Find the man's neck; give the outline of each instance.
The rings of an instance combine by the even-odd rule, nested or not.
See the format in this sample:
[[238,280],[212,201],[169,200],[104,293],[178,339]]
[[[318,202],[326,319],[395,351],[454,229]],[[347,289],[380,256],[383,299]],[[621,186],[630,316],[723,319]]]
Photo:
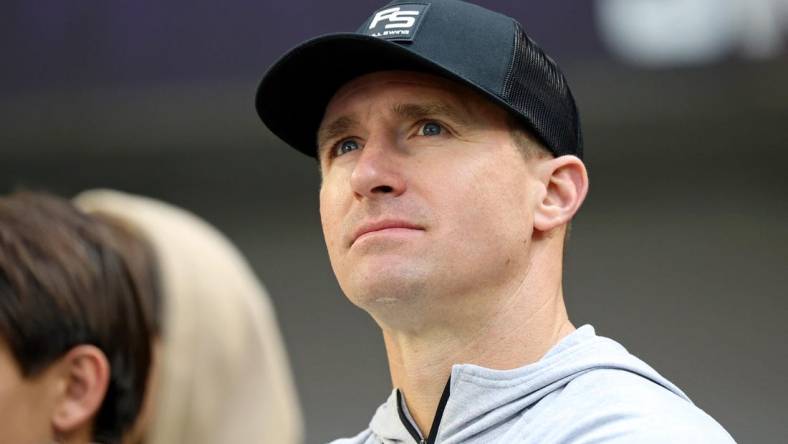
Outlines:
[[521,288],[529,288],[525,283],[511,297],[503,298],[494,309],[481,314],[471,322],[466,319],[458,324],[440,322],[415,332],[383,328],[391,375],[393,384],[403,393],[407,407],[423,436],[429,433],[442,392],[455,364],[472,364],[494,369],[509,369],[516,368],[538,361],[550,348],[575,329],[568,318],[564,304],[560,283],[554,288],[530,288],[536,291],[523,292]]

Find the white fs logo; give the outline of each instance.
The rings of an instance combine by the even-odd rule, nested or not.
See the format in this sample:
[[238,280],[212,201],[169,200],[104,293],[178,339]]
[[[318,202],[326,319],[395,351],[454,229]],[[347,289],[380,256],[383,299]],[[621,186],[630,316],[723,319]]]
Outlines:
[[394,7],[377,12],[374,17],[369,27],[370,30],[374,29],[378,23],[384,20],[390,22],[385,25],[385,29],[411,28],[416,23],[416,18],[421,12],[417,10],[407,10],[403,11],[400,7]]

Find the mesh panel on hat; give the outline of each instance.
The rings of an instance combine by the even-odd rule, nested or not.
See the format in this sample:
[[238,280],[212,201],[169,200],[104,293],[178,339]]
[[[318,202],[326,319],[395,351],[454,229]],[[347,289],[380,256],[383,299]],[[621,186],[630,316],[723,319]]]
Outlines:
[[565,78],[556,65],[524,32],[519,23],[515,22],[516,29],[512,60],[509,71],[504,82],[501,94],[502,98],[525,117],[529,125],[555,155],[573,154],[582,158],[582,138],[575,103]]

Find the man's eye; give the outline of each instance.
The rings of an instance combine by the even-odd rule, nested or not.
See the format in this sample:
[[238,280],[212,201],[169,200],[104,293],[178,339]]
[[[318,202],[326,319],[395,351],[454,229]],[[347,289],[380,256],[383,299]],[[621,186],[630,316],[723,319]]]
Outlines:
[[424,136],[435,136],[441,134],[443,131],[443,127],[439,123],[435,122],[425,122],[421,127],[419,133]]
[[335,151],[335,155],[338,156],[345,154],[348,152],[358,149],[359,147],[358,143],[352,139],[346,139],[339,142],[336,146]]

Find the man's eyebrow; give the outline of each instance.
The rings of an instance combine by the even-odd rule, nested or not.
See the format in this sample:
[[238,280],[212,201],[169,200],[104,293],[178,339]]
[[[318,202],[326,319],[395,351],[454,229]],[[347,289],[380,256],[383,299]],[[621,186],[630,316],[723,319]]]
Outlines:
[[455,107],[441,102],[430,102],[428,103],[409,103],[397,104],[392,107],[392,111],[400,116],[414,120],[423,119],[429,117],[439,117],[444,116],[460,124],[468,125],[468,116]]
[[359,124],[358,120],[349,116],[342,116],[325,125],[321,125],[318,130],[317,138],[318,148],[322,146],[327,141],[344,134],[354,127],[358,126]]
[[[430,117],[437,117],[444,116],[462,125],[467,125],[469,121],[467,115],[462,112],[455,107],[449,105],[441,102],[430,102],[428,103],[402,103],[393,105],[391,109],[393,113],[405,118],[413,120],[418,120]],[[318,130],[317,139],[318,150],[328,141],[348,133],[351,129],[360,125],[359,121],[355,118],[351,116],[342,116],[325,125],[321,125]]]

